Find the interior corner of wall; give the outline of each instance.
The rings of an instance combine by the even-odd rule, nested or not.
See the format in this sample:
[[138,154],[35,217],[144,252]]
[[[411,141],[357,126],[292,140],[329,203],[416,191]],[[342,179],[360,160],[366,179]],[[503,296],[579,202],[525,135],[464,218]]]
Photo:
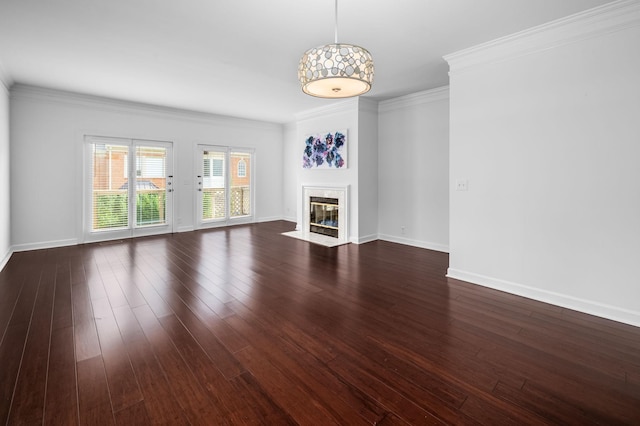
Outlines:
[[2,271],[9,261],[14,252],[12,247],[10,247],[5,255],[5,256],[0,259],[0,272]]

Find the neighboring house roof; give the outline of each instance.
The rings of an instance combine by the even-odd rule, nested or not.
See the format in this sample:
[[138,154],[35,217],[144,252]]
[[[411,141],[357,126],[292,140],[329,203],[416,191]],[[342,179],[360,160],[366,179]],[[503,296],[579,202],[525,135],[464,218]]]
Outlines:
[[[160,189],[159,187],[155,185],[152,181],[146,180],[136,180],[136,189]],[[124,189],[128,189],[128,181],[122,185],[119,189],[123,190]]]

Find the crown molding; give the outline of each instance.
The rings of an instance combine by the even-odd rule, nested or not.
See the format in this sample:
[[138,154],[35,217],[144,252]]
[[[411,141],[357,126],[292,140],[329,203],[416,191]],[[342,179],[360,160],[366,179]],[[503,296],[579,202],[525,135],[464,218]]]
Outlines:
[[379,112],[386,112],[399,109],[416,106],[449,99],[449,85],[437,88],[423,91],[379,102]]
[[294,115],[297,121],[302,121],[330,115],[338,114],[348,112],[353,112],[358,110],[359,98],[355,97],[333,103],[319,107],[299,112]]
[[563,18],[485,43],[443,56],[450,66],[450,75],[464,71],[477,66],[505,61],[588,39],[635,27],[640,26],[640,0],[619,0]]
[[378,113],[378,103],[375,99],[360,97],[355,97],[336,102],[320,107],[299,112],[295,116],[296,122],[337,114],[352,112],[369,112]]
[[165,119],[169,118],[218,125],[247,128],[254,128],[266,130],[283,129],[281,124],[214,114],[176,108],[141,103],[59,90],[21,84],[14,84],[10,91],[12,99],[36,100],[42,102],[61,103],[110,112],[114,112],[150,116],[154,116]]
[[8,94],[10,89],[10,88],[13,83],[12,79],[9,76],[2,64],[1,62],[0,64],[0,88],[4,88],[4,89]]

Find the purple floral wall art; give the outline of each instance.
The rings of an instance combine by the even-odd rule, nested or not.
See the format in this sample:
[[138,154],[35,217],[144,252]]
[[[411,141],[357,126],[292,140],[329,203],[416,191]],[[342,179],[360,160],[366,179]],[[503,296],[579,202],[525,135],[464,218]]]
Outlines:
[[347,132],[344,130],[308,136],[305,141],[303,157],[303,168],[307,169],[316,168],[326,168],[345,169],[347,166],[347,149],[346,145],[347,139]]

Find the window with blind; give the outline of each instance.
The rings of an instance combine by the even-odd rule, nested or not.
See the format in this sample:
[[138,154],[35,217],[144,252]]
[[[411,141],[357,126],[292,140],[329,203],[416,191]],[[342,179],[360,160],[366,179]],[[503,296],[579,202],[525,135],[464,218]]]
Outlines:
[[129,198],[128,189],[124,186],[128,183],[127,168],[129,145],[104,144],[91,144],[92,192],[91,206],[93,213],[91,220],[91,230],[95,231],[102,230],[129,228]]

